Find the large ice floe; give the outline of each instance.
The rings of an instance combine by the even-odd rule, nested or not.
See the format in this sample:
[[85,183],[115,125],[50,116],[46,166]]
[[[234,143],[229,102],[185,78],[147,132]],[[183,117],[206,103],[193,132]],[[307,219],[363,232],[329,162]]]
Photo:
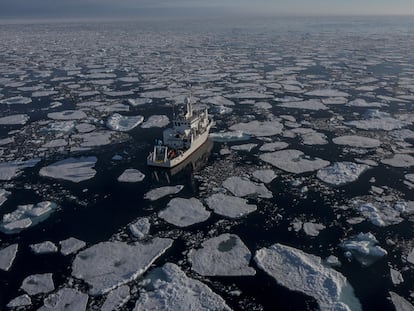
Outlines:
[[206,203],[210,209],[211,209],[216,213],[223,216],[231,218],[237,218],[242,217],[250,213],[254,212],[257,208],[257,206],[253,204],[248,204],[246,199],[236,197],[227,195],[221,193],[217,193],[212,195],[206,199]]
[[252,173],[252,176],[257,179],[266,184],[272,182],[277,176],[275,172],[273,170],[269,169],[264,169],[262,170],[257,170]]
[[387,255],[387,251],[377,245],[378,241],[372,233],[359,233],[359,234],[351,238],[344,241],[339,246],[351,254],[354,258],[364,266],[368,266],[371,265],[381,258]]
[[118,178],[117,180],[120,182],[126,182],[130,183],[141,182],[145,177],[145,175],[143,173],[136,169],[126,169]]
[[60,251],[64,256],[72,254],[85,247],[86,245],[87,244],[83,241],[72,237],[69,238],[61,241],[59,242],[61,248]]
[[165,196],[179,193],[184,187],[183,185],[177,185],[173,186],[167,186],[161,187],[154,189],[151,190],[144,195],[144,198],[147,199],[151,201],[155,201]]
[[299,174],[314,171],[322,168],[328,166],[331,162],[317,158],[313,159],[306,158],[305,154],[299,150],[291,149],[282,150],[271,153],[265,153],[259,156],[261,160],[271,164],[276,167],[285,171],[292,173]]
[[145,289],[141,292],[138,300],[136,303],[134,311],[155,310],[164,310],[168,311],[179,310],[197,310],[201,311],[216,310],[220,310],[227,311],[231,310],[220,296],[216,294],[205,284],[197,280],[187,277],[185,273],[176,265],[172,263],[166,263],[163,267],[154,269],[146,276],[145,285]]
[[319,89],[311,91],[304,93],[309,96],[326,97],[346,97],[350,96],[348,93],[332,89]]
[[12,309],[15,308],[30,306],[32,303],[31,299],[30,298],[27,294],[23,294],[23,295],[17,297],[10,301],[7,305],[7,307]]
[[7,271],[11,268],[16,256],[18,249],[18,244],[12,244],[0,250],[0,270]]
[[272,192],[267,189],[265,185],[260,183],[256,183],[246,178],[235,176],[226,179],[223,183],[223,187],[230,191],[234,195],[238,197],[242,197],[250,195],[256,195],[262,198],[273,198]]
[[65,110],[67,111],[53,112],[47,114],[48,118],[55,120],[78,120],[85,119],[87,116],[85,112],[81,110]]
[[388,165],[395,167],[409,167],[414,166],[414,157],[408,154],[395,154],[392,158],[386,159],[381,160],[382,163]]
[[186,227],[198,223],[203,222],[210,217],[210,212],[206,210],[204,206],[198,199],[194,198],[187,199],[181,198],[174,198],[168,203],[167,208],[159,212],[158,216],[163,219],[167,222],[179,227]]
[[351,162],[336,162],[332,165],[321,169],[317,171],[317,177],[324,182],[331,185],[335,186],[339,186],[347,184],[352,182],[358,179],[360,175],[370,167],[364,164],[358,164]]
[[335,144],[340,145],[344,145],[352,147],[361,148],[375,148],[380,146],[381,142],[377,139],[370,138],[362,136],[352,135],[348,135],[344,136],[340,136],[333,139],[332,140]]
[[225,142],[242,141],[249,140],[251,136],[247,134],[242,131],[232,131],[230,132],[224,132],[210,133],[209,135],[210,139],[216,142]]
[[237,235],[230,234],[226,233],[203,242],[201,247],[203,248],[191,250],[188,255],[193,270],[202,275],[207,276],[232,276],[255,275],[255,270],[249,266],[251,255],[249,250],[240,239]]
[[106,124],[109,129],[117,131],[129,131],[133,129],[142,123],[144,119],[144,117],[139,115],[137,116],[124,116],[117,113],[114,113],[107,119]]
[[38,274],[32,275],[27,277],[23,280],[21,288],[27,293],[30,295],[36,295],[40,293],[47,293],[52,291],[55,289],[52,277],[52,273],[46,273],[44,274]]
[[142,128],[146,128],[163,127],[167,126],[169,123],[170,122],[168,117],[164,115],[152,115],[154,116],[150,116],[141,126]]
[[390,117],[380,117],[378,118],[373,118],[362,120],[357,120],[353,121],[345,122],[346,125],[353,126],[359,129],[366,130],[382,130],[389,131],[402,128],[404,126],[408,124],[409,123]]
[[44,303],[42,307],[37,310],[40,311],[54,311],[58,310],[77,311],[85,311],[87,306],[88,299],[88,295],[81,292],[77,290],[70,288],[65,287],[54,293],[45,298]]
[[18,115],[13,115],[2,117],[0,117],[0,125],[24,125],[29,120],[29,116],[25,114],[16,114]]
[[100,311],[108,311],[119,310],[130,298],[130,290],[129,286],[125,285],[123,285],[109,292],[104,303],[101,308]]
[[407,300],[394,292],[390,291],[390,297],[392,302],[394,306],[396,311],[414,311],[414,306]]
[[80,252],[76,257],[72,266],[72,275],[77,278],[84,280],[89,286],[89,295],[101,295],[142,275],[156,259],[160,256],[171,246],[173,241],[169,239],[156,238],[148,243],[144,244],[138,242],[130,244],[123,243],[118,241],[114,242],[102,242]]
[[54,163],[48,166],[41,168],[38,175],[45,177],[70,181],[77,183],[83,181],[93,178],[97,172],[93,168],[97,161],[97,157],[91,156],[89,157],[69,158]]
[[282,133],[283,125],[278,121],[264,121],[262,122],[255,120],[247,123],[239,123],[234,125],[229,128],[232,131],[240,131],[246,134],[259,137],[272,136]]
[[3,215],[3,219],[0,223],[0,231],[8,234],[17,233],[23,230],[33,226],[48,218],[57,208],[57,204],[53,202],[48,201],[44,201],[36,204],[19,205],[15,211]]
[[28,168],[33,167],[39,162],[40,162],[40,159],[31,159],[33,160],[21,161],[16,161],[0,163],[0,180],[6,181],[9,180],[13,179],[21,175],[24,168]]
[[359,302],[355,295],[352,287],[344,276],[335,270],[324,265],[319,257],[309,254],[297,249],[277,243],[268,248],[263,248],[257,251],[254,258],[259,268],[263,270],[272,277],[280,284],[294,291],[298,291],[315,298],[321,310],[346,310],[353,311],[362,310]]

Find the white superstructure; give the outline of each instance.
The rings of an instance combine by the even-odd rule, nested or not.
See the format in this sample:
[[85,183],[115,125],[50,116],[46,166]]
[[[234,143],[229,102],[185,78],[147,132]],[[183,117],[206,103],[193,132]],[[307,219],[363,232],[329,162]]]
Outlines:
[[199,110],[193,110],[191,99],[187,97],[185,100],[185,105],[184,109],[175,115],[173,121],[173,127],[163,131],[163,141],[159,141],[154,147],[153,151],[149,155],[147,159],[147,164],[151,166],[163,167],[170,168],[176,166],[187,158],[207,140],[212,123],[212,121],[209,117],[207,108]]

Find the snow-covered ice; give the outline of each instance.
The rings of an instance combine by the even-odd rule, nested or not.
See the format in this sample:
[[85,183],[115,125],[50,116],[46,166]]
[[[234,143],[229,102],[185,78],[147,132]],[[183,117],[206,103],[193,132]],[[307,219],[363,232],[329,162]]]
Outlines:
[[100,311],[108,311],[119,310],[130,298],[130,290],[129,286],[125,285],[123,285],[109,292],[104,303],[101,308]]
[[150,222],[148,218],[143,217],[138,219],[128,226],[129,229],[132,235],[139,239],[141,239],[145,238],[148,234],[150,230]]
[[206,203],[210,209],[211,209],[216,213],[223,216],[231,218],[237,218],[242,217],[253,212],[257,209],[257,206],[253,204],[248,204],[246,199],[231,196],[220,193],[212,195],[206,199]]
[[322,224],[318,223],[310,222],[304,222],[303,225],[303,229],[306,235],[315,237],[319,235],[320,231],[326,228],[326,226]]
[[72,266],[72,275],[77,278],[84,280],[89,286],[89,295],[101,295],[106,293],[117,287],[137,278],[144,273],[155,260],[159,257],[171,246],[173,241],[171,239],[155,238],[150,242],[145,244],[137,242],[132,244],[117,241],[113,242],[102,242],[80,252],[76,257]]
[[126,169],[118,178],[117,180],[120,182],[127,182],[131,183],[140,182],[145,178],[145,175],[143,173],[136,169]]
[[407,125],[407,123],[397,119],[390,117],[381,117],[377,118],[372,118],[364,120],[358,120],[346,122],[344,123],[347,125],[355,127],[359,129],[366,130],[380,130],[389,131],[402,128],[403,126]]
[[254,258],[259,268],[263,270],[272,277],[280,284],[294,291],[298,291],[315,298],[321,310],[362,310],[359,301],[355,296],[352,287],[347,280],[342,274],[331,268],[325,266],[320,258],[289,246],[282,245],[277,243],[268,248],[263,248],[257,251]]
[[12,244],[0,250],[0,270],[7,271],[10,269],[14,261],[17,254],[18,248],[18,244]]
[[251,254],[249,250],[240,239],[237,235],[227,233],[207,240],[202,243],[202,248],[191,250],[188,255],[193,270],[198,273],[205,276],[232,276],[255,275],[255,270],[249,266],[251,258]]
[[285,149],[287,150],[276,151],[272,153],[265,153],[259,156],[261,160],[271,164],[276,167],[285,171],[292,173],[299,174],[314,171],[322,168],[328,166],[330,162],[323,160],[319,158],[312,159],[307,159],[302,151],[297,150],[293,149]]
[[249,135],[261,137],[277,135],[281,133],[283,126],[279,121],[264,121],[262,122],[256,120],[246,123],[239,123],[231,126],[229,129],[234,132],[242,132]]
[[4,189],[2,189],[0,187],[0,206],[7,201],[8,196],[12,193]]
[[30,245],[30,247],[33,253],[37,254],[41,254],[54,253],[58,251],[58,249],[56,245],[53,242],[49,241],[39,243]]
[[14,96],[16,97],[11,97],[0,100],[0,104],[15,105],[15,104],[22,105],[29,104],[32,102],[31,98],[20,96]]
[[324,182],[331,185],[338,186],[344,185],[348,183],[352,182],[358,179],[360,175],[368,169],[369,169],[369,166],[364,164],[358,164],[351,162],[336,162],[332,165],[321,169],[317,171],[317,177]]
[[60,241],[60,251],[63,255],[67,256],[66,255],[72,254],[78,251],[86,246],[86,244],[84,241],[77,239],[73,237],[70,237],[70,238]]
[[272,182],[277,176],[275,172],[273,170],[269,169],[264,169],[262,170],[257,170],[252,173],[252,176],[257,179],[266,184]]
[[150,116],[141,126],[142,128],[146,128],[163,127],[167,126],[169,123],[170,122],[168,117],[164,115],[152,115],[154,116]]
[[407,300],[394,292],[390,291],[390,294],[391,300],[394,306],[396,311],[414,311],[414,306]]
[[288,147],[289,145],[288,143],[284,142],[276,141],[278,142],[267,143],[263,144],[260,148],[259,150],[265,152],[272,152],[278,150],[284,149]]
[[83,181],[93,178],[97,172],[93,168],[97,162],[97,158],[93,156],[87,157],[69,158],[56,162],[48,166],[41,168],[38,175],[45,177],[70,181],[77,183]]
[[249,152],[258,145],[256,144],[250,143],[252,144],[247,144],[237,145],[231,146],[231,149],[237,151],[245,151]]
[[8,308],[16,308],[29,306],[33,303],[32,302],[30,298],[27,294],[23,294],[23,295],[17,297],[10,301],[7,305]]
[[403,221],[401,214],[404,210],[400,208],[404,205],[398,202],[393,204],[387,202],[361,202],[356,204],[356,207],[360,214],[370,221],[373,224],[380,227],[383,227],[397,224]]
[[286,108],[298,109],[305,110],[311,110],[315,111],[322,110],[328,110],[329,108],[325,105],[318,99],[312,99],[308,100],[292,102],[285,102],[278,105],[278,106]]
[[163,219],[167,222],[179,227],[186,227],[198,223],[203,222],[210,217],[210,212],[206,210],[204,206],[198,199],[194,198],[187,199],[181,198],[174,198],[168,203],[167,208],[159,212],[158,216]]
[[33,167],[39,162],[40,162],[40,159],[30,159],[32,160],[22,161],[18,161],[6,162],[0,163],[0,180],[4,181],[13,179],[21,175],[24,168],[28,168]]
[[317,89],[319,90],[310,91],[305,93],[305,95],[311,96],[324,97],[346,97],[350,96],[348,93],[332,89]]
[[400,271],[390,268],[390,274],[392,282],[394,285],[398,285],[404,282],[404,280],[402,274],[401,275]]
[[334,143],[340,145],[344,145],[357,148],[376,148],[380,146],[381,142],[377,139],[370,138],[362,136],[352,135],[347,135],[345,136],[340,136],[333,139],[332,140]]
[[86,311],[87,304],[89,296],[75,289],[64,287],[59,290],[55,293],[52,294],[45,298],[44,303],[42,307],[37,310],[40,311],[54,311],[58,310],[73,311]]
[[149,200],[151,201],[155,201],[159,199],[168,195],[175,194],[179,193],[184,187],[183,185],[177,185],[175,186],[166,186],[154,189],[151,190],[144,195],[144,198]]
[[172,263],[166,263],[163,267],[152,270],[146,277],[146,289],[140,293],[140,297],[136,303],[134,311],[155,310],[164,310],[168,311],[179,310],[197,310],[201,311],[218,310],[227,311],[231,310],[220,296],[214,293],[208,286],[197,280],[187,277],[183,271],[176,265]]
[[414,166],[414,157],[408,154],[396,154],[391,158],[381,160],[382,163],[388,165],[395,167],[409,167]]
[[30,119],[28,115],[24,114],[16,114],[18,115],[13,115],[2,117],[0,117],[0,125],[22,125],[26,124],[29,119]]
[[359,234],[344,241],[340,245],[345,251],[349,251],[355,259],[359,262],[364,266],[368,266],[372,264],[383,257],[387,255],[387,251],[377,245],[378,241],[372,233],[359,233]]
[[144,117],[139,115],[137,116],[127,116],[121,115],[117,113],[115,113],[108,117],[108,118],[106,122],[107,127],[112,130],[119,131],[129,131],[133,129],[142,123],[144,119]]
[[23,281],[21,287],[26,293],[32,296],[32,295],[36,295],[42,293],[48,293],[54,290],[55,288],[52,277],[52,273],[46,273],[44,274],[37,274],[26,277]]
[[265,185],[260,183],[256,183],[245,178],[234,176],[226,179],[223,183],[223,187],[230,191],[234,195],[238,197],[242,197],[250,195],[256,195],[262,198],[273,198],[272,192],[267,189]]
[[64,110],[66,111],[52,112],[47,114],[48,118],[55,120],[78,120],[85,119],[87,116],[85,112],[81,110]]
[[230,132],[225,132],[211,133],[209,134],[209,138],[216,142],[226,142],[243,141],[248,140],[250,139],[250,135],[243,133],[243,131],[232,131]]

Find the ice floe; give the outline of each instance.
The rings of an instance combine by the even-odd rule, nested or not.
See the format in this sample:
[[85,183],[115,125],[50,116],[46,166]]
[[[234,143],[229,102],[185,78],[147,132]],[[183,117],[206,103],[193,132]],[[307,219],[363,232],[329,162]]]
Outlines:
[[33,253],[38,254],[43,254],[54,253],[58,251],[58,249],[56,245],[52,242],[50,241],[46,241],[44,242],[30,245],[30,247]]
[[128,226],[129,229],[133,236],[134,236],[139,239],[144,239],[148,234],[150,230],[150,222],[148,218],[140,218]]
[[21,175],[24,168],[28,168],[33,167],[39,162],[40,162],[40,159],[31,159],[33,160],[21,161],[16,161],[0,163],[0,180],[6,181],[9,180],[13,179]]
[[261,146],[259,150],[265,152],[270,152],[287,148],[289,145],[288,143],[284,142],[274,142],[270,143],[266,143]]
[[231,146],[231,149],[237,151],[245,151],[249,152],[258,145],[256,144],[255,144],[251,143],[253,144],[249,144],[237,145]]
[[272,153],[265,153],[259,156],[261,160],[271,164],[276,167],[285,171],[292,173],[299,174],[314,171],[322,168],[328,166],[330,162],[319,158],[311,159],[307,158],[304,153],[298,150],[292,149],[288,149],[286,150],[276,151]]
[[26,124],[29,119],[30,119],[28,115],[24,114],[15,114],[17,115],[13,115],[2,117],[0,117],[0,125],[22,125]]
[[414,306],[408,301],[404,298],[400,296],[394,292],[390,292],[390,294],[391,300],[394,306],[396,311],[414,311]]
[[392,158],[386,159],[381,160],[382,163],[388,165],[395,167],[409,167],[414,166],[414,157],[408,154],[395,154]]
[[303,231],[304,231],[306,235],[314,237],[318,236],[321,230],[325,229],[327,227],[324,225],[319,223],[309,222],[304,222],[303,225]]
[[317,171],[317,177],[324,182],[331,185],[338,186],[345,185],[345,184],[353,182],[358,179],[361,174],[371,167],[367,165],[363,164],[358,164],[351,162],[336,162],[332,165],[321,169]]
[[97,158],[93,156],[88,157],[68,158],[54,163],[48,166],[41,168],[38,175],[45,177],[70,181],[77,183],[93,178],[97,172],[93,168],[97,162]]
[[249,266],[251,255],[249,250],[240,239],[237,235],[226,233],[203,242],[202,244],[202,248],[190,251],[188,255],[193,270],[198,273],[205,276],[232,276],[255,275],[255,270]]
[[81,147],[87,147],[85,148],[93,147],[97,147],[111,144],[113,141],[114,133],[117,133],[113,131],[96,131],[94,132],[82,133],[74,135],[73,134],[71,138],[74,140],[78,140],[81,141],[80,144]]
[[127,182],[131,183],[140,182],[145,178],[145,175],[143,173],[136,169],[126,169],[118,178],[117,180],[120,182]]
[[201,311],[216,310],[220,310],[227,311],[231,310],[220,296],[214,293],[208,286],[197,280],[187,277],[183,271],[176,265],[172,263],[166,263],[163,267],[152,270],[146,277],[146,289],[140,293],[139,299],[136,303],[134,311],[153,310],[197,310]]
[[237,218],[242,217],[253,212],[257,209],[257,206],[253,204],[248,204],[246,199],[236,197],[227,195],[221,193],[217,193],[212,195],[206,199],[206,203],[210,209],[212,209],[216,213],[223,216],[231,218]]
[[355,127],[359,129],[366,130],[380,130],[389,131],[402,128],[403,127],[407,125],[407,122],[404,122],[400,120],[390,117],[379,117],[377,118],[372,118],[364,120],[358,120],[346,122],[344,123],[347,125]]
[[194,198],[187,199],[181,198],[174,198],[168,203],[167,208],[159,212],[158,216],[163,219],[167,222],[179,227],[186,227],[198,223],[203,222],[210,217],[210,212],[206,210],[202,203],[198,199]]
[[149,200],[151,201],[155,201],[165,196],[179,193],[184,187],[183,185],[177,185],[175,186],[166,186],[154,189],[151,190],[144,195],[144,198]]
[[142,105],[144,105],[152,103],[152,99],[148,98],[137,98],[133,99],[128,99],[127,101],[130,105],[134,107]]
[[3,189],[1,189],[0,187],[0,206],[4,204],[7,200],[8,196],[12,193],[8,191],[7,190]]
[[282,132],[283,125],[278,121],[264,121],[262,122],[256,120],[246,123],[240,123],[233,125],[229,128],[232,131],[238,131],[253,136],[257,136],[261,137],[272,136],[279,134]]
[[70,238],[60,241],[60,251],[63,255],[67,256],[66,255],[72,254],[78,251],[86,246],[86,244],[84,241],[77,239],[73,237],[70,237]]
[[52,273],[46,273],[44,274],[37,274],[26,277],[23,281],[21,287],[26,293],[32,296],[32,295],[36,295],[42,293],[47,293],[52,291],[55,289],[52,277]]
[[390,268],[390,274],[392,282],[394,285],[398,285],[404,282],[404,280],[402,274],[401,275],[400,271]]
[[344,145],[352,147],[361,148],[376,148],[380,146],[381,142],[377,139],[370,138],[362,136],[352,135],[347,135],[345,136],[340,136],[332,139],[333,142],[338,145]]
[[401,215],[405,210],[404,206],[408,204],[406,203],[398,202],[394,203],[386,202],[356,202],[356,207],[360,214],[370,221],[374,225],[381,227],[397,224],[403,221]]
[[168,117],[164,115],[152,115],[154,116],[150,116],[141,126],[142,128],[146,128],[163,127],[167,126],[169,123],[170,122]]
[[17,297],[10,301],[7,305],[8,308],[17,308],[30,306],[32,303],[32,302],[30,298],[27,294],[23,294],[23,295]]
[[359,301],[355,296],[352,287],[344,276],[340,273],[331,268],[325,266],[320,258],[314,255],[308,254],[300,250],[280,244],[275,244],[268,248],[263,248],[257,251],[254,258],[259,268],[263,270],[277,281],[281,285],[293,291],[298,291],[315,298],[321,310],[362,310]]
[[115,113],[108,117],[108,118],[106,122],[107,127],[112,130],[119,131],[129,131],[133,129],[142,123],[144,119],[144,117],[139,115],[137,116],[124,116],[117,113]]
[[84,280],[89,286],[89,295],[101,295],[106,293],[117,287],[137,278],[144,273],[155,260],[159,257],[171,246],[173,241],[169,239],[155,238],[150,242],[145,244],[139,243],[128,244],[121,242],[102,242],[80,252],[76,257],[72,266],[72,275],[77,278]]
[[388,105],[378,102],[367,102],[366,100],[358,98],[349,102],[346,104],[347,106],[356,107],[374,107],[372,108],[379,107],[377,108],[381,107],[386,106]]
[[258,183],[253,182],[248,179],[240,177],[234,176],[226,179],[223,183],[223,187],[230,191],[234,195],[240,197],[251,195],[256,195],[262,198],[273,198],[272,192],[268,190],[264,184]]
[[329,108],[325,105],[318,99],[312,99],[308,100],[291,102],[285,102],[278,105],[278,106],[286,108],[298,109],[313,110],[315,111],[320,110],[328,110]]
[[211,133],[209,135],[210,139],[211,139],[216,142],[226,142],[243,141],[248,140],[250,139],[250,135],[246,134],[241,131],[233,131],[229,132],[225,132]]
[[11,245],[6,247],[0,250],[0,270],[7,271],[10,269],[14,261],[17,254],[18,248],[18,244],[13,244]]
[[45,298],[44,303],[42,307],[37,310],[40,311],[54,311],[58,310],[79,311],[85,311],[87,306],[89,296],[75,289],[65,287],[54,293]]
[[266,184],[272,182],[277,176],[275,172],[273,170],[269,169],[264,169],[262,170],[257,170],[252,173],[252,176],[257,179]]
[[377,245],[378,241],[372,233],[359,233],[359,234],[351,238],[344,241],[339,246],[346,251],[351,253],[354,258],[364,266],[370,266],[378,260],[387,255],[387,251]]
[[119,310],[130,298],[130,290],[129,286],[125,285],[123,285],[109,292],[104,303],[101,308],[100,311],[108,311]]
[[87,116],[85,112],[81,110],[66,110],[64,111],[56,112],[52,112],[47,114],[48,118],[55,120],[78,120],[85,119]]
[[17,96],[13,97],[7,98],[0,100],[0,104],[4,104],[11,105],[17,104],[22,105],[29,104],[32,102],[31,98],[20,96]]

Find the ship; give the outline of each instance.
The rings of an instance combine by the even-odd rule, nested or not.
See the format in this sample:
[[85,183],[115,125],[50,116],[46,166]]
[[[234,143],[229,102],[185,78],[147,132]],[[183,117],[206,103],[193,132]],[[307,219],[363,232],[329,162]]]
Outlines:
[[178,165],[184,161],[208,140],[209,132],[213,122],[208,113],[207,107],[200,109],[193,109],[191,97],[186,97],[184,101],[184,105],[177,113],[173,113],[172,127],[163,131],[163,140],[157,140],[152,152],[147,156],[147,165],[157,167],[172,168]]

